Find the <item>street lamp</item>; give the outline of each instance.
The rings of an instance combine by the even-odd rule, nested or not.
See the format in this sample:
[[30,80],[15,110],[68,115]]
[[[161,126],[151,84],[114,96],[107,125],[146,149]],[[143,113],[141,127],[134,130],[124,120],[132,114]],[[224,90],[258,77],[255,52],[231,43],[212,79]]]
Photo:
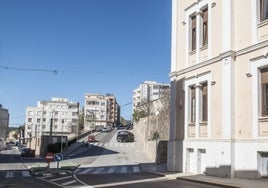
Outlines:
[[63,129],[64,119],[62,119],[62,128],[61,141],[61,153],[63,150]]

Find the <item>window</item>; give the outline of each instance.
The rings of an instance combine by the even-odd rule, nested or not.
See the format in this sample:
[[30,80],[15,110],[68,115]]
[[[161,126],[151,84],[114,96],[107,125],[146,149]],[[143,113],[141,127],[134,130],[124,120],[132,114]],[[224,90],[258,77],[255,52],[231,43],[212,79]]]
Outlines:
[[195,89],[196,88],[192,86],[190,89],[191,97],[191,104],[190,108],[191,112],[191,118],[190,116],[191,120],[192,123],[195,122],[196,116],[196,105],[195,107],[196,103]]
[[31,116],[35,115],[34,114],[34,112],[32,111],[28,111],[28,115]]
[[28,122],[32,122],[32,118],[28,118]]
[[268,0],[260,0],[260,22],[264,21],[268,19]]
[[261,92],[262,98],[261,102],[262,110],[262,116],[268,116],[268,67],[261,70]]
[[207,119],[208,113],[207,114],[208,106],[208,102],[207,87],[207,83],[208,82],[202,84],[202,114],[201,118],[202,116],[202,121],[205,122],[206,122],[208,118]]
[[191,49],[193,52],[196,48],[196,15],[192,15],[190,19],[191,19],[191,34],[190,32],[191,38]]
[[201,15],[202,21],[202,30],[201,28],[202,34],[202,43],[201,41],[202,46],[204,46],[208,44],[208,8],[204,8],[206,9],[202,10],[202,17]]
[[40,118],[37,118],[37,123],[40,123]]

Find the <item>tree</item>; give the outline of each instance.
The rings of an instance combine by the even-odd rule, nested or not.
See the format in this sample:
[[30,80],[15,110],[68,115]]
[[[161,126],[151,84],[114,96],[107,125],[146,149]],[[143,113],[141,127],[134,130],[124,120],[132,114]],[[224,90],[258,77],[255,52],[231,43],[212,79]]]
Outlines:
[[83,107],[81,112],[79,114],[79,118],[78,123],[79,129],[78,129],[80,133],[84,130],[84,107]]

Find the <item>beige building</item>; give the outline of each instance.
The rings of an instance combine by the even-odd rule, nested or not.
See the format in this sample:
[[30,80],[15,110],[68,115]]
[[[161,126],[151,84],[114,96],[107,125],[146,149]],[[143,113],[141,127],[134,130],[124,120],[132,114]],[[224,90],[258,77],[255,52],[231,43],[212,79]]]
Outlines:
[[168,170],[173,171],[178,171],[196,173],[203,173],[225,177],[241,177],[256,178],[268,176],[268,49],[268,0],[261,0],[172,0],[172,51],[170,80],[171,78],[171,111],[170,140],[168,148]]
[[114,126],[118,124],[120,120],[120,106],[117,104],[115,95],[109,94],[105,95],[99,94],[87,93],[86,95],[85,93],[84,114],[84,130],[94,130],[109,126]]
[[[26,107],[25,126],[25,134],[24,136],[27,146],[32,149],[36,150],[36,155],[40,155],[43,145],[42,137],[47,136],[53,136],[56,138],[51,140],[51,143],[59,142],[58,141],[57,137],[72,138],[78,135],[78,121],[79,103],[70,101],[66,98],[58,98],[54,97],[50,100],[42,101],[38,101],[37,106],[35,107]],[[67,142],[67,140],[63,140],[63,142]]]
[[0,105],[0,138],[3,138],[1,139],[6,140],[8,134],[9,118],[9,113],[7,109],[3,108],[1,104]]
[[159,83],[155,81],[145,81],[145,82],[140,84],[139,87],[134,90],[132,98],[133,104],[132,110],[134,111],[135,110],[141,105],[150,101],[152,101],[161,98],[165,92],[166,91],[168,91],[169,93],[170,88],[170,84],[160,83]]

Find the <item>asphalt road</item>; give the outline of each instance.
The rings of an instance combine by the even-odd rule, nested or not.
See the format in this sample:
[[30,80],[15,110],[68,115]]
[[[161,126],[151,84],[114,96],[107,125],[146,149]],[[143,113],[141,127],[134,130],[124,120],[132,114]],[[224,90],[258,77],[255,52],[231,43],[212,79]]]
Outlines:
[[69,156],[69,158],[64,160],[64,162],[70,161],[74,163],[80,164],[80,167],[71,173],[66,173],[47,175],[39,177],[31,175],[26,168],[27,164],[34,163],[33,159],[21,159],[16,148],[11,148],[7,151],[0,152],[0,187],[15,188],[24,188],[33,187],[44,188],[89,186],[92,186],[96,188],[101,187],[132,188],[149,188],[147,187],[162,188],[164,187],[169,188],[181,188],[215,188],[218,186],[213,186],[185,181],[179,180],[172,180],[162,176],[142,172],[140,165],[136,160],[142,155],[140,146],[138,146],[136,142],[124,143],[118,143],[115,138],[118,131],[114,130],[110,132],[97,134],[97,142],[92,143],[88,146],[81,147]]

